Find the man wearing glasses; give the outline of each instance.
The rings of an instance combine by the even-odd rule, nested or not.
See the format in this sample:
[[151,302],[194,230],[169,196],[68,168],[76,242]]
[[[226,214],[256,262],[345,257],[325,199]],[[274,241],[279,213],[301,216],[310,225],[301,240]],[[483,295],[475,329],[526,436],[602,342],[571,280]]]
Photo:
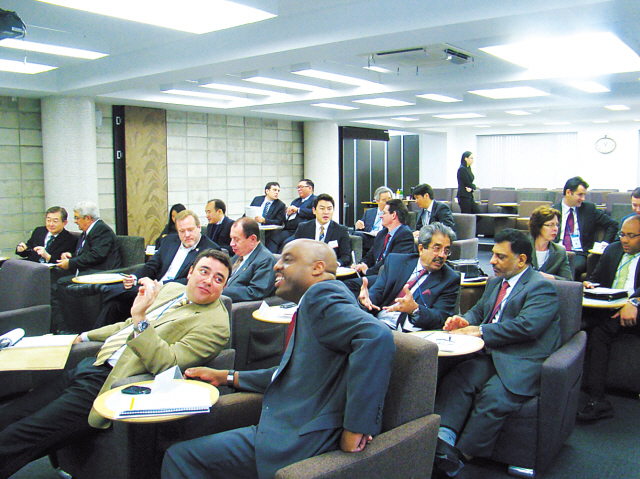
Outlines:
[[303,179],[298,183],[297,188],[299,197],[292,201],[291,205],[286,210],[286,217],[283,229],[267,236],[265,246],[273,253],[280,253],[283,245],[287,239],[294,235],[299,223],[315,219],[315,215],[313,211],[313,207],[316,196],[314,194],[314,182],[308,179]]
[[389,254],[378,279],[369,292],[367,277],[363,278],[363,283],[359,298],[361,304],[388,325],[391,329],[408,332],[422,330],[441,329],[449,316],[453,315],[456,301],[460,287],[460,279],[457,273],[445,263],[447,258],[451,253],[450,247],[456,236],[451,228],[437,222],[421,228],[419,236],[418,254]]
[[620,239],[607,247],[589,281],[584,282],[585,288],[593,288],[597,284],[602,287],[628,290],[630,298],[624,307],[616,311],[611,309],[597,310],[592,308],[586,309],[584,318],[588,329],[587,355],[585,370],[589,400],[583,410],[578,413],[577,418],[578,422],[594,422],[601,419],[613,417],[613,408],[604,395],[611,344],[616,337],[622,334],[640,335],[640,328],[637,323],[638,308],[640,304],[640,270],[638,266],[640,255],[640,215],[634,215],[624,221],[619,235]]

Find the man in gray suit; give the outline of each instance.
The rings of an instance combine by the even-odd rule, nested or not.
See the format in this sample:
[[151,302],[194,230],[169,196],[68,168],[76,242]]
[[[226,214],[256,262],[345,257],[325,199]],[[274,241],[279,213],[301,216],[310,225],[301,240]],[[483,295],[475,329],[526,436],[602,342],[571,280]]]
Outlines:
[[277,295],[287,300],[300,304],[287,333],[288,344],[280,365],[271,369],[254,371],[233,371],[193,368],[186,370],[185,377],[201,379],[214,385],[229,385],[235,388],[264,394],[259,424],[191,440],[172,446],[165,454],[162,472],[163,479],[201,477],[259,479],[272,478],[282,467],[339,448],[346,452],[361,452],[381,429],[382,411],[395,352],[392,335],[389,329],[359,307],[354,297],[342,283],[334,279],[337,266],[335,254],[327,244],[307,239],[298,239],[287,244],[277,265]]
[[252,218],[243,217],[236,221],[231,228],[231,246],[235,255],[233,259],[233,270],[223,294],[231,298],[233,302],[261,300],[272,295],[275,279],[275,273],[273,269],[276,261],[273,255],[259,240],[260,233],[258,223]]
[[528,399],[539,394],[542,363],[560,346],[560,335],[557,294],[554,285],[531,268],[532,245],[529,238],[524,232],[512,229],[506,229],[496,235],[491,262],[496,276],[488,281],[483,297],[464,317],[456,316],[447,319],[444,328],[454,334],[464,334],[483,338],[486,348],[482,353],[460,364],[445,377],[436,397],[435,412],[442,416],[434,466],[439,472],[453,477],[463,465],[462,459],[491,456],[499,432],[509,413],[516,410]]

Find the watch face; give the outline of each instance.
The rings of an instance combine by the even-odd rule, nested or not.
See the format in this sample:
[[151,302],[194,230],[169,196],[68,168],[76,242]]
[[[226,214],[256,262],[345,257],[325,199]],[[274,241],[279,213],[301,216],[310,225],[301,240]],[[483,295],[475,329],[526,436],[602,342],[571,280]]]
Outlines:
[[597,151],[603,154],[607,154],[612,152],[616,147],[616,142],[611,138],[605,137],[601,138],[596,142],[595,146]]

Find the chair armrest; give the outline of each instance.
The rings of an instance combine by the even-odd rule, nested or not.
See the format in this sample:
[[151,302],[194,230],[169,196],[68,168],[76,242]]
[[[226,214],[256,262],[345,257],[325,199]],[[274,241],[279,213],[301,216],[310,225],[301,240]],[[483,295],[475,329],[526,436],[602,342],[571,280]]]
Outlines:
[[46,334],[50,332],[51,305],[41,305],[1,312],[0,313],[0,335],[17,328],[24,328],[26,336],[37,336]]
[[449,260],[468,259],[473,259],[477,258],[478,254],[478,248],[479,242],[478,238],[468,238],[470,239],[455,240],[451,245],[451,255]]
[[562,346],[545,360],[542,366],[541,381],[541,402],[553,397],[552,402],[548,405],[557,404],[564,404],[556,402],[564,384],[569,385],[569,387],[579,380],[582,374],[583,364],[586,347],[586,333],[583,331],[579,331]]
[[356,453],[346,453],[340,450],[336,450],[292,464],[279,470],[276,474],[275,479],[309,479],[319,477],[323,479],[350,479],[356,477],[429,477],[432,469],[440,420],[440,416],[433,414],[414,420],[377,436],[363,451]]
[[103,344],[102,342],[94,341],[87,342],[81,342],[72,346],[69,356],[65,365],[65,369],[69,370],[74,368],[84,359],[88,357],[96,356]]

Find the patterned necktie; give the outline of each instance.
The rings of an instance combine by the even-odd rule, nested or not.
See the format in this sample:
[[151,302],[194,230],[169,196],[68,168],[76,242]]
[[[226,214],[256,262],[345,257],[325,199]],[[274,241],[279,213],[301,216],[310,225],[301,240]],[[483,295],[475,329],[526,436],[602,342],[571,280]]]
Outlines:
[[430,214],[428,210],[425,209],[423,215],[422,227],[429,224],[430,217]]
[[[407,288],[410,290],[414,287],[417,282],[427,273],[427,269],[422,269],[415,277],[415,278],[409,280],[406,284]],[[403,289],[397,296],[399,298],[403,298],[405,295],[404,287]]]
[[391,236],[390,234],[387,234],[385,238],[384,244],[382,249],[377,260],[378,261],[379,261],[385,256],[385,252],[387,247],[387,245]]
[[269,201],[267,202],[266,202],[264,207],[262,216],[265,217],[267,216],[269,210],[272,203],[273,202]]
[[76,252],[76,256],[79,254],[83,247],[86,236],[86,232],[83,232],[78,242],[78,244]]
[[569,213],[566,220],[565,229],[563,237],[563,244],[567,251],[572,251],[571,233],[573,235],[574,227],[574,219],[573,208],[569,208]]
[[285,352],[287,348],[291,337],[293,333],[297,316],[297,310],[293,315],[292,319],[288,326],[286,334],[285,345]]
[[238,257],[234,262],[232,266],[232,276],[235,274],[240,267],[242,263],[243,257],[238,256]]
[[320,229],[319,239],[318,240],[322,243],[325,237],[324,230],[324,226],[322,225]]
[[630,263],[632,262],[636,255],[630,255],[625,253],[621,260],[622,266],[618,270],[616,274],[617,278],[613,287],[615,289],[624,289],[625,285],[627,281],[630,268]]
[[[53,235],[49,234],[49,237],[46,242],[44,246],[45,251],[48,252],[49,252],[49,248],[55,238]],[[39,261],[41,263],[46,263],[47,261],[44,257],[40,256]]]
[[502,285],[502,286],[495,303],[494,308],[490,317],[491,320],[493,321],[499,310],[500,310],[501,304],[506,294],[507,290],[509,286],[509,283],[505,280]]

